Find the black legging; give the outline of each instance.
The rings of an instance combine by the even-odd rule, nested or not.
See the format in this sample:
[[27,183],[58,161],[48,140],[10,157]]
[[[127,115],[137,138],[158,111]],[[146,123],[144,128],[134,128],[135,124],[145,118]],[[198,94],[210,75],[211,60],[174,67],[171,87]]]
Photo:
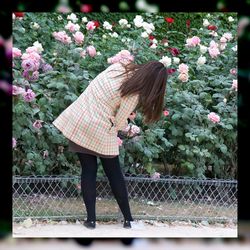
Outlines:
[[[96,203],[96,185],[97,163],[97,156],[92,155],[84,153],[77,152],[82,168],[81,177],[81,188],[84,202],[86,207],[87,215],[87,221],[96,221],[96,211],[95,207]],[[118,155],[117,157],[111,158],[104,158],[100,157],[101,162],[106,175],[108,178],[111,188],[111,189],[125,219],[131,221],[133,220],[131,215],[128,198],[128,195],[123,175],[121,171],[120,164]]]

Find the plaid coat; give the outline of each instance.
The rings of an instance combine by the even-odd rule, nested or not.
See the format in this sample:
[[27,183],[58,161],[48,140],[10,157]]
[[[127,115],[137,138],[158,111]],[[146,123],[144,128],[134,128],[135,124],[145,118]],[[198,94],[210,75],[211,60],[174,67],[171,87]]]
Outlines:
[[121,73],[125,70],[120,63],[115,63],[110,66],[94,78],[80,96],[57,117],[52,123],[56,127],[61,131],[64,136],[77,144],[81,146],[99,153],[103,155],[119,155],[119,148],[117,135],[118,131],[124,129],[128,124],[127,119],[132,111],[134,111],[138,103],[139,94],[137,94],[121,98],[120,93],[118,90],[122,81],[126,76],[120,76],[116,78],[111,78]]

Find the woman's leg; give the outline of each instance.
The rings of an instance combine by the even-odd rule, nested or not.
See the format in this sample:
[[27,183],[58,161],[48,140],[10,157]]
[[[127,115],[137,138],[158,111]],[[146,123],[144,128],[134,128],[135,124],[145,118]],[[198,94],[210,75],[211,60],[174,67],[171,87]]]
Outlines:
[[123,214],[125,220],[129,221],[133,221],[129,205],[127,189],[126,188],[124,177],[121,170],[120,166],[119,157],[117,156],[113,158],[104,158],[100,157],[105,173],[108,177],[111,188],[112,191]]
[[77,152],[82,168],[81,177],[81,190],[83,195],[83,199],[86,207],[87,215],[87,221],[96,221],[96,207],[95,209],[96,203],[96,184],[97,164],[97,157],[93,155],[82,153]]

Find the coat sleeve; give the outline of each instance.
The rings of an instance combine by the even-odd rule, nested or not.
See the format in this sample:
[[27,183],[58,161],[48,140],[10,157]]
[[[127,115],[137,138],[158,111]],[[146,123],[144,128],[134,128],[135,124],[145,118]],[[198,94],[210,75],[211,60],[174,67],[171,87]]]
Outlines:
[[136,95],[130,96],[126,96],[121,98],[121,101],[120,106],[115,116],[112,120],[117,131],[122,130],[128,125],[128,121],[127,120],[130,114],[130,113],[134,111],[138,103],[138,100],[139,96],[137,93]]

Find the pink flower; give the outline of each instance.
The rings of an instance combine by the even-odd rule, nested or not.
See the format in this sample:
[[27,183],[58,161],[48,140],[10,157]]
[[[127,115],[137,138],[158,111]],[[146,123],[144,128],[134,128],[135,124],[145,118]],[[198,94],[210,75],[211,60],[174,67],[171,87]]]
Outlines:
[[232,34],[230,33],[224,33],[223,36],[225,38],[229,41],[233,39]]
[[119,62],[123,62],[125,63],[129,61],[133,61],[134,60],[134,56],[130,54],[131,53],[127,50],[122,50],[114,56],[110,58],[107,59],[107,61],[109,64],[113,64]]
[[196,36],[191,37],[193,38],[188,38],[186,41],[186,45],[189,47],[193,47],[197,46],[200,42],[200,38]]
[[237,75],[237,69],[236,68],[232,68],[231,70],[230,68],[230,73],[233,75]]
[[181,63],[178,67],[178,71],[181,73],[187,73],[189,68],[188,65],[187,65],[183,63]]
[[122,146],[123,142],[120,138],[120,137],[117,136],[118,145],[121,146]]
[[86,13],[93,11],[92,10],[92,5],[90,4],[82,4],[80,7],[80,11]]
[[219,49],[214,47],[215,48],[211,48],[209,47],[208,49],[209,53],[212,58],[216,58],[220,53]]
[[15,148],[17,143],[16,139],[13,137],[12,140],[12,148]]
[[156,172],[150,176],[152,177],[150,178],[155,179],[159,179],[160,177],[160,173]]
[[33,59],[25,59],[27,60],[23,60],[21,64],[22,68],[26,71],[36,71],[38,70],[40,65],[39,61],[37,61]]
[[131,130],[131,132],[134,134],[136,134],[140,133],[140,128],[138,126],[134,125],[132,125]]
[[130,125],[129,125],[122,130],[122,131],[127,132],[130,130]]
[[225,37],[221,37],[220,40],[221,43],[226,43],[227,41],[227,39]]
[[96,50],[94,46],[88,46],[86,49],[86,50],[89,55],[89,56],[94,57],[96,54]]
[[180,76],[179,74],[178,79],[182,81],[183,82],[187,82],[189,78],[188,74],[186,73],[180,73]]
[[53,32],[53,34],[52,34],[55,39],[65,44],[68,44],[72,42],[71,37],[68,36],[65,31],[60,31],[58,32]]
[[30,102],[34,100],[36,95],[35,94],[31,89],[28,89],[26,92],[22,93],[22,95],[23,97],[26,102]]
[[12,95],[18,95],[24,93],[25,93],[25,89],[24,89],[21,87],[14,85],[13,84],[12,91]]
[[84,40],[84,36],[82,32],[77,31],[73,36],[74,38],[76,43],[78,44],[82,44]]
[[41,123],[44,121],[40,120],[37,120],[33,123],[33,127],[37,129],[39,129],[43,126],[42,125]]
[[238,84],[237,80],[233,80],[232,86],[232,90],[233,88],[236,92],[238,88]]
[[80,56],[83,58],[87,57],[86,56],[86,50],[84,50],[80,52]]
[[78,24],[75,24],[70,21],[69,21],[67,25],[66,24],[65,29],[67,29],[71,32],[79,31],[80,27]]
[[32,52],[26,53],[23,54],[21,58],[23,60],[31,59],[32,60],[36,61],[40,61],[41,57],[37,52],[33,51]]
[[31,72],[33,71],[27,71],[25,70],[22,75],[23,75],[23,77],[30,81],[34,81],[38,80],[39,76],[39,72],[37,71]]
[[20,57],[22,56],[21,50],[17,48],[13,47],[12,52],[13,58]]
[[220,118],[219,115],[215,114],[217,113],[211,112],[208,114],[208,119],[214,123],[216,123],[220,122]]
[[26,50],[26,53],[32,53],[33,52],[38,53],[38,48],[34,46],[30,47],[29,46]]
[[164,110],[163,113],[164,116],[168,116],[169,115],[169,111],[168,110]]
[[96,27],[94,22],[93,21],[89,21],[86,25],[86,29],[89,30],[94,30]]

